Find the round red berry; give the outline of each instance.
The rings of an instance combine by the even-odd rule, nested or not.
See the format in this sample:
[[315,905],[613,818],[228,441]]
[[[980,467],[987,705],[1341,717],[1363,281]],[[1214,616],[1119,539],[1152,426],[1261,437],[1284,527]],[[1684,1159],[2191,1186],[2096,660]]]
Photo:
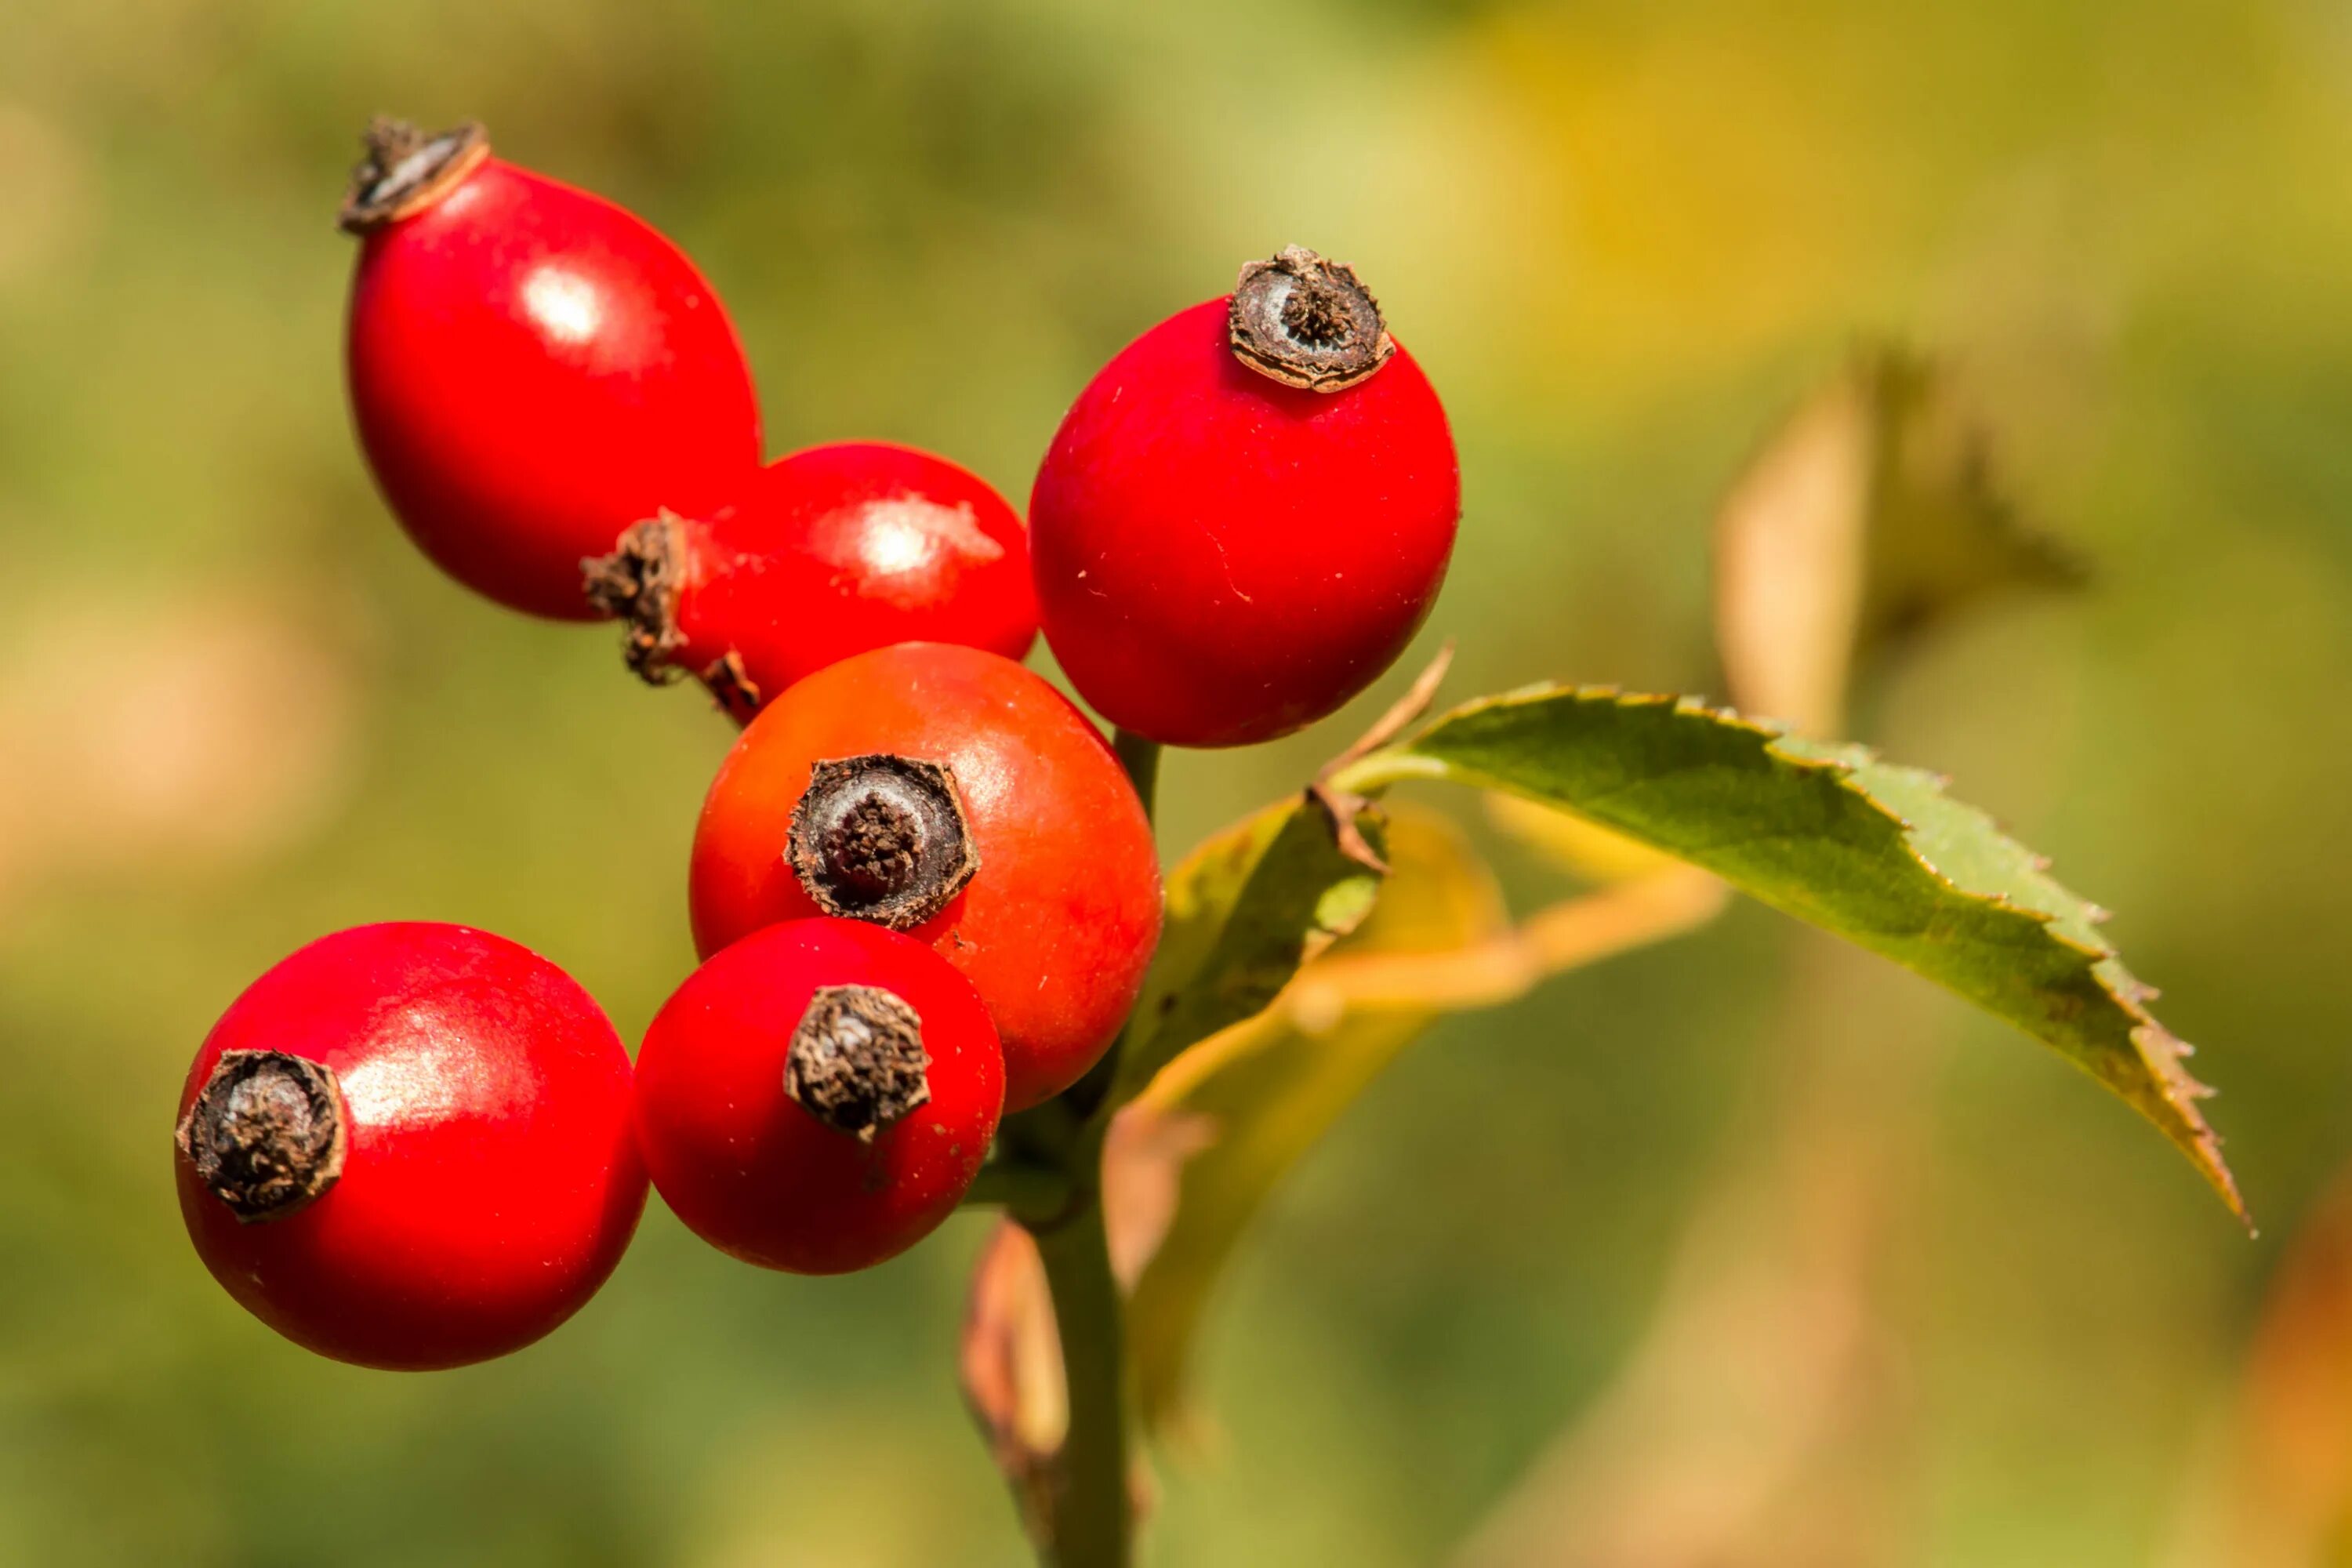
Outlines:
[[362,239],[348,310],[349,392],[362,445],[389,507],[422,550],[454,578],[507,605],[547,616],[590,618],[582,563],[611,552],[624,529],[666,506],[688,511],[723,502],[761,462],[760,418],[740,340],[710,286],[671,242],[618,205],[491,156],[478,125],[428,139],[396,122],[378,121],[343,213],[344,226]]
[[907,931],[929,943],[977,986],[1003,1041],[1009,1109],[1025,1109],[1075,1082],[1102,1055],[1134,1004],[1160,931],[1160,889],[1151,828],[1133,789],[1100,733],[1045,680],[1011,660],[975,648],[906,643],[845,659],[788,689],[744,730],[711,786],[696,832],[688,892],[697,943],[709,955],[761,926],[824,912]]
[[670,511],[629,529],[617,551],[592,570],[592,594],[600,607],[630,622],[626,650],[632,667],[656,682],[681,669],[697,676],[740,721],[794,681],[851,655],[908,640],[963,644],[1019,659],[1034,643],[1037,626],[1025,529],[1016,511],[985,481],[946,458],[893,444],[854,442],[818,447],[786,457],[757,472],[723,505],[698,518]]
[[488,1359],[528,1345],[562,1322],[600,1288],[622,1257],[644,1207],[647,1184],[632,1131],[630,1061],[596,1003],[555,965],[506,939],[460,926],[400,921],[350,929],[303,947],[257,980],[218,1021],[197,1055],[183,1092],[175,1146],[179,1198],[189,1233],[209,1270],[237,1301],[281,1334],[325,1356],[379,1368],[436,1369]]
[[721,951],[694,973],[656,1016],[639,1051],[636,1105],[641,1141],[656,1187],[688,1227],[723,1251],[757,1265],[806,1274],[836,1274],[873,1266],[913,1246],[953,1212],[984,1160],[1003,1104],[1003,1063],[993,1025],[973,986],[922,943],[874,924],[818,918],[770,926]]
[[1458,462],[1443,408],[1418,364],[1388,336],[1377,305],[1349,269],[1297,247],[1244,269],[1234,295],[1181,311],[1129,345],[1085,389],[1063,422],[1037,477],[1030,506],[1034,565],[1045,636],[1086,701],[1118,726],[1168,744],[1222,747],[1274,739],[1330,713],[1378,677],[1402,651],[1431,609],[1449,561],[1460,510]]

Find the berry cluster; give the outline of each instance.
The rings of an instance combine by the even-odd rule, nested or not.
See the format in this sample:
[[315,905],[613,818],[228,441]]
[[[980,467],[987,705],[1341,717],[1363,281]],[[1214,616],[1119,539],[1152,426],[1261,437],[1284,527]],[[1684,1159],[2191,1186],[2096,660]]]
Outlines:
[[360,442],[394,516],[449,575],[505,605],[550,617],[623,621],[628,663],[650,680],[692,674],[743,728],[704,801],[688,877],[700,963],[653,1021],[634,1065],[595,1001],[549,962],[496,935],[414,921],[347,930],[302,948],[254,983],[210,1032],[185,1082],[175,1146],[183,1215],[210,1270],[257,1317],[318,1352],[377,1367],[446,1367],[511,1352],[560,1324],[617,1266],[652,1187],[705,1240],[751,1263],[808,1274],[861,1269],[912,1247],[959,1205],[988,1154],[1000,1119],[1066,1091],[1105,1056],[1135,1003],[1161,927],[1160,883],[1149,816],[1111,745],[1077,709],[1021,663],[1040,628],[1086,700],[1149,742],[1223,747],[1281,736],[1334,710],[1390,666],[1425,616],[1444,572],[1459,512],[1458,467],[1438,400],[1351,270],[1298,247],[1245,268],[1234,294],[1177,313],[1123,350],[1078,396],[1040,468],[1026,523],[986,482],[938,456],[875,442],[824,445],[762,466],[759,410],[740,342],[710,285],[663,236],[614,205],[495,158],[478,125],[431,137],[379,121],[341,216],[362,245],[349,314],[349,385]]

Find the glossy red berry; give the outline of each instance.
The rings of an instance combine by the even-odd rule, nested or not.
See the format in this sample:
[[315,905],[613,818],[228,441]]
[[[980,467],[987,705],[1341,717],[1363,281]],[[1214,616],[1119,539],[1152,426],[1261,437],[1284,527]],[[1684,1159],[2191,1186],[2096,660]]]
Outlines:
[[307,945],[267,972],[229,1007],[201,1047],[183,1091],[175,1147],[179,1198],[189,1233],[209,1270],[237,1301],[283,1335],[323,1355],[376,1368],[430,1369],[477,1362],[520,1349],[558,1326],[591,1297],[617,1265],[643,1210],[647,1186],[632,1131],[630,1061],[596,1003],[556,966],[510,941],[457,925],[401,921],[351,929]]
[[342,216],[345,227],[362,237],[348,319],[348,384],[359,436],[377,481],[396,517],[424,552],[452,576],[504,605],[542,616],[587,619],[582,562],[611,552],[624,529],[666,506],[689,511],[724,501],[761,463],[760,421],[750,374],[738,337],[711,288],[676,246],[613,203],[492,157],[478,125],[427,140],[403,124],[378,121]]
[[686,1226],[725,1252],[762,1266],[811,1275],[869,1268],[913,1246],[953,1212],[983,1162],[1003,1103],[1003,1066],[996,1033],[973,986],[922,943],[866,922],[819,918],[770,926],[719,952],[689,977],[656,1017],[640,1049],[636,1099],[640,1138],[656,1186]]
[[1295,247],[1244,269],[1235,295],[1182,310],[1129,344],[1087,385],[1064,420],[1040,470],[1031,501],[1032,550],[1044,631],[1060,664],[1085,700],[1115,724],[1170,745],[1225,746],[1273,739],[1331,713],[1393,663],[1428,614],[1446,571],[1460,510],[1458,463],[1444,413],[1420,366],[1387,335],[1377,304],[1347,268]]
[[906,447],[857,441],[824,446],[788,456],[755,474],[726,504],[699,518],[673,511],[633,526],[615,552],[593,568],[591,592],[600,607],[630,622],[626,650],[632,667],[656,682],[682,669],[696,675],[740,721],[796,680],[851,655],[908,640],[963,644],[1019,659],[1035,640],[1036,618],[1024,523],[988,483],[948,459]]
[[970,979],[984,999],[1003,1043],[1009,1110],[1027,1108],[1073,1083],[1103,1054],[1133,1005],[1158,937],[1160,885],[1150,825],[1116,758],[1095,728],[1049,684],[1020,665],[983,650],[934,644],[905,644],[854,657],[805,679],[771,703],[740,736],[709,790],[696,834],[688,890],[696,942],[706,955],[767,924],[824,913],[857,918],[919,936]]

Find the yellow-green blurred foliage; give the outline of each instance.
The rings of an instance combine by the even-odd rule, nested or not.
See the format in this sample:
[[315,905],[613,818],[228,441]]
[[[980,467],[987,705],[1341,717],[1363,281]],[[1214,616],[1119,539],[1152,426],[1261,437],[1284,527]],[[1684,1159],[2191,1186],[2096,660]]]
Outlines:
[[[1775,416],[1865,331],[1891,331],[1957,358],[2033,512],[2100,563],[2095,593],[1993,608],[1916,654],[1867,694],[1869,737],[1955,778],[2118,916],[2111,931],[2189,1039],[2266,1240],[2250,1247],[2162,1142],[2060,1061],[1900,975],[1822,995],[1807,937],[1760,910],[1435,1029],[1381,1081],[1277,1198],[1218,1302],[1198,1370],[1217,1440],[1161,1477],[1159,1563],[1425,1564],[1472,1531],[1611,1377],[1660,1298],[1686,1212],[1779,1099],[1792,1035],[1829,1017],[1856,1060],[1932,1064],[1873,1275],[1895,1430],[1843,1454],[1824,1492],[1875,1499],[1862,1561],[2137,1565],[2162,1550],[2282,1238],[2352,1146],[2352,20],[2329,5],[2001,0],[1010,2],[6,0],[0,23],[0,1563],[1011,1564],[1026,1560],[1010,1509],[951,1392],[955,1321],[978,1219],[874,1275],[822,1283],[756,1275],[702,1247],[657,1210],[611,1288],[556,1338],[501,1364],[427,1378],[352,1372],[279,1344],[213,1288],[184,1244],[165,1168],[171,1104],[203,1029],[250,976],[322,930],[389,916],[458,919],[511,934],[572,969],[633,1037],[689,963],[681,873],[695,804],[730,731],[694,695],[626,680],[610,634],[512,618],[440,582],[389,525],[348,438],[337,358],[348,252],[331,211],[368,114],[484,118],[509,156],[621,198],[681,240],[725,293],[751,345],[776,449],[849,436],[933,445],[1020,496],[1067,397],[1125,338],[1294,238],[1359,263],[1450,403],[1465,467],[1463,545],[1431,634],[1461,637],[1454,693],[1558,677],[1710,690],[1705,553],[1710,502]],[[1347,726],[1254,753],[1171,759],[1163,835],[1171,848],[1296,784]],[[1522,905],[1549,884],[1506,858]]]

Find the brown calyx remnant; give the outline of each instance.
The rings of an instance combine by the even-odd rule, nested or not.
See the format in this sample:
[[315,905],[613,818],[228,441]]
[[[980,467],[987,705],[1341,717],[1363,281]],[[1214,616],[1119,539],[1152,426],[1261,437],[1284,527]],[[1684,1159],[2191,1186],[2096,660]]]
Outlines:
[[829,1127],[870,1143],[877,1134],[929,1100],[930,1093],[926,1075],[930,1060],[922,1042],[919,1016],[906,1002],[887,990],[862,984],[817,988],[793,1035],[784,1074],[785,1093]]
[[582,560],[583,591],[589,605],[600,614],[625,622],[624,655],[629,668],[652,685],[667,684],[680,673],[671,658],[686,640],[677,625],[677,605],[686,560],[686,521],[665,510],[653,518],[633,524],[621,534],[614,553]]
[[408,121],[378,115],[362,137],[366,155],[354,166],[350,185],[338,215],[338,226],[348,234],[362,236],[411,216],[454,189],[490,154],[487,133],[480,122],[467,121],[436,134],[427,134]]
[[792,816],[785,858],[811,899],[828,914],[866,921],[906,931],[940,913],[970,881],[980,865],[965,810],[950,768],[887,752],[818,763]]
[[[689,521],[665,509],[655,517],[632,525],[622,533],[612,554],[581,561],[583,597],[596,613],[624,622],[624,656],[628,667],[651,685],[668,685],[683,671],[677,659],[688,640],[679,624],[679,605],[689,557]],[[720,708],[740,723],[748,723],[760,709],[764,693],[751,678],[740,653],[731,648],[694,672]]]
[[698,678],[720,709],[740,724],[747,724],[757,713],[764,698],[761,689],[751,678],[740,655],[731,649],[698,672]]
[[346,1115],[335,1073],[322,1063],[279,1051],[224,1051],[176,1131],[176,1144],[204,1186],[226,1205],[242,1223],[286,1218],[323,1196],[342,1173],[347,1149]]
[[1299,246],[1289,246],[1271,259],[1244,264],[1229,303],[1229,340],[1236,358],[1252,369],[1286,385],[1325,393],[1337,392],[1362,382],[1379,370],[1395,352],[1379,305],[1350,268]]

